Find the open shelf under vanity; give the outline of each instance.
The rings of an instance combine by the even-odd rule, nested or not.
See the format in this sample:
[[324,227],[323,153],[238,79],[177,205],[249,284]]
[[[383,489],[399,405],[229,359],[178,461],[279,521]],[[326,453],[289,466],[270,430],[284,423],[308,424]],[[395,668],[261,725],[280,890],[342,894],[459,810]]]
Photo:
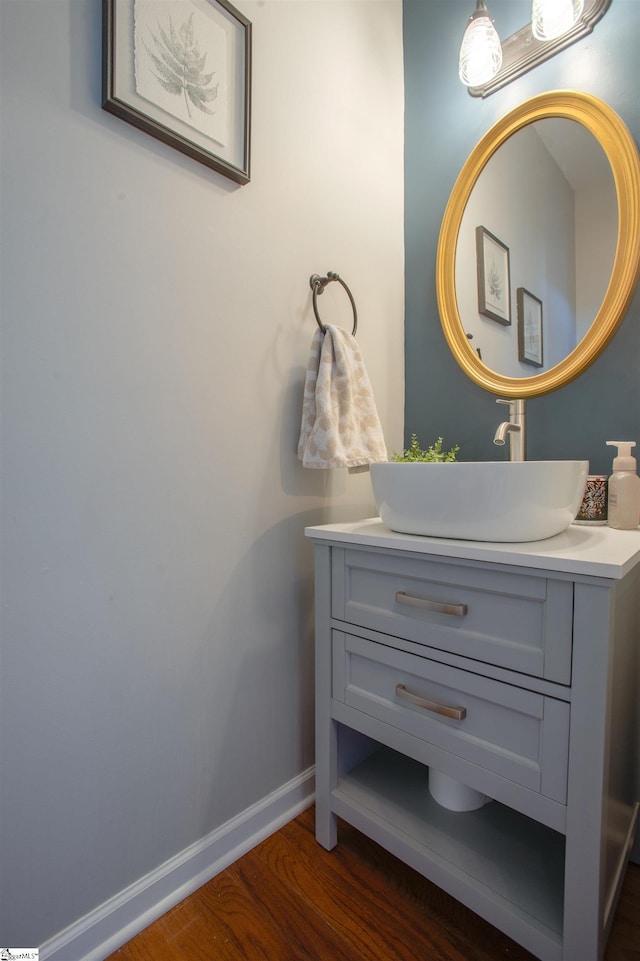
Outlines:
[[562,958],[562,941],[565,840],[563,835],[493,800],[478,810],[463,812],[448,811],[434,800],[428,791],[428,770],[426,766],[391,749],[382,746],[341,778],[331,793],[331,806],[335,813],[511,936],[516,936],[523,945],[550,958]]

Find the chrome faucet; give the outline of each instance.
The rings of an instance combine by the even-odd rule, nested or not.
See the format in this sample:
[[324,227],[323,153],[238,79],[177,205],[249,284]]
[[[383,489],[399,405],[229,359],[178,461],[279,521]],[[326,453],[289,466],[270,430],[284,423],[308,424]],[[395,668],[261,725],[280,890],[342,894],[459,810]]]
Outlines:
[[504,446],[508,437],[510,448],[510,461],[524,461],[526,449],[525,414],[525,399],[497,399],[496,403],[509,405],[509,420],[501,423],[497,428],[493,443],[498,446]]

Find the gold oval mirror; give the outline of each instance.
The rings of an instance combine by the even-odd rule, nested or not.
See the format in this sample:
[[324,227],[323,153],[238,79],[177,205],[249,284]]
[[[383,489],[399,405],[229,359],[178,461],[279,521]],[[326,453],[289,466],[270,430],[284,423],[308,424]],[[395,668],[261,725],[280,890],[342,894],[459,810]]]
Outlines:
[[445,336],[456,361],[471,379],[489,392],[512,398],[534,397],[550,392],[578,377],[606,347],[629,306],[640,273],[640,156],[626,125],[608,105],[591,95],[557,90],[540,95],[520,105],[495,124],[474,148],[458,176],[446,208],[439,237],[436,271],[438,307]]

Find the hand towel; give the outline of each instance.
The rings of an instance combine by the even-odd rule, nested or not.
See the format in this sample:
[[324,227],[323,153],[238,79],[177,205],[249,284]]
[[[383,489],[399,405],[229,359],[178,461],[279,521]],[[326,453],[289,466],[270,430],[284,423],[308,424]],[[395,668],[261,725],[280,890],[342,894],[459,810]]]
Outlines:
[[324,333],[319,329],[315,332],[311,347],[305,381],[301,430],[298,447],[298,457],[306,468],[326,469],[341,467],[367,469],[369,463],[387,461],[387,452],[370,382],[358,345],[354,337],[344,329],[327,325]]

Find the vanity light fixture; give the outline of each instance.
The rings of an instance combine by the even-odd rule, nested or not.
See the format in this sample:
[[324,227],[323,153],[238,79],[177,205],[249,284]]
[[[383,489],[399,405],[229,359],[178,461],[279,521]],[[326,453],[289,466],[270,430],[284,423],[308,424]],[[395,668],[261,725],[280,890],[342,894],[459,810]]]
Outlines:
[[584,0],[533,0],[532,15],[532,34],[538,40],[552,40],[563,35],[576,24],[584,9]]
[[473,87],[488,83],[498,72],[502,63],[502,50],[500,40],[489,14],[485,0],[477,0],[476,9],[470,17],[462,41],[459,58],[459,77],[466,86]]
[[[611,4],[611,0],[533,0],[532,11],[532,21],[503,41],[501,45],[501,64],[488,79],[478,80],[469,74],[466,80],[462,70],[463,52],[467,34],[471,29],[473,19],[481,15],[483,7],[485,17],[495,31],[489,19],[484,0],[478,0],[476,11],[472,16],[463,40],[463,46],[460,53],[460,76],[472,97],[486,97],[592,32],[595,25],[604,15]],[[485,59],[489,59],[489,54],[485,52]]]

